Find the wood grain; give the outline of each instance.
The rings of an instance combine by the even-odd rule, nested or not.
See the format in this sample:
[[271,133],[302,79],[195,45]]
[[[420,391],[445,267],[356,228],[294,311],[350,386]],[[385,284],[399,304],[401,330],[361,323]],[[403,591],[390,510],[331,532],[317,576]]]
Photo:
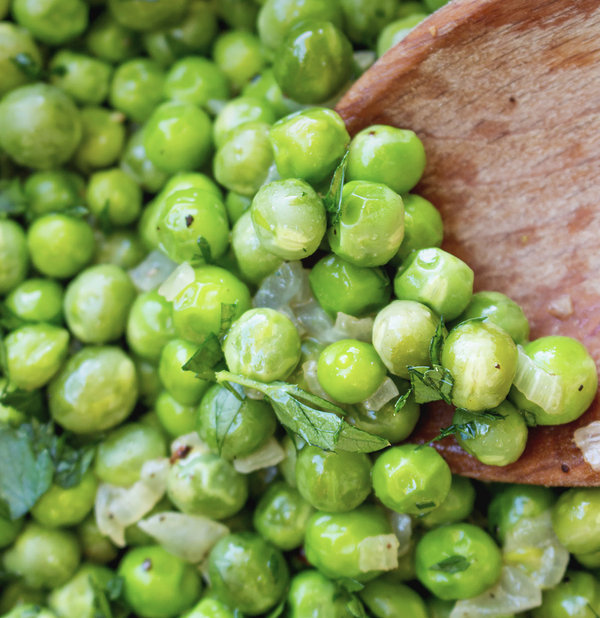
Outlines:
[[[428,155],[428,168],[417,191],[440,208],[445,224],[445,248],[467,262],[476,272],[476,289],[503,291],[522,305],[531,322],[532,338],[559,333],[577,338],[587,346],[600,368],[600,1],[589,0],[454,0],[417,27],[406,39],[380,59],[347,94],[337,107],[352,134],[371,124],[389,124],[414,130],[423,139]],[[600,474],[592,472],[571,439],[576,428],[600,418],[599,398],[580,420],[566,426],[532,429],[526,452],[518,463],[502,468],[485,467],[460,449],[453,438],[436,445],[457,473],[488,480],[562,486],[600,485]],[[442,404],[425,411],[414,440],[425,442],[451,423],[452,411]]]

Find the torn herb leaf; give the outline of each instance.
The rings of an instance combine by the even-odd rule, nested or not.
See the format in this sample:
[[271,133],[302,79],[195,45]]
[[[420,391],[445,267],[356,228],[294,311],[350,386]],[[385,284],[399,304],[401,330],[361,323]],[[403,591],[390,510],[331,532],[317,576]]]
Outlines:
[[5,180],[0,181],[0,217],[13,216],[21,215],[26,211],[28,204],[22,185],[19,179]]
[[230,430],[236,421],[240,421],[240,410],[245,398],[242,386],[229,384],[236,392],[236,397],[232,398],[229,390],[220,390],[215,397],[211,410],[214,415],[214,419],[211,423],[215,428],[216,441],[217,451],[220,457]]
[[195,372],[197,377],[209,381],[216,381],[215,372],[215,368],[224,357],[219,340],[214,333],[210,333],[205,340],[194,354],[181,368],[185,371],[191,371]]
[[42,394],[39,390],[28,391],[21,389],[17,389],[10,391],[5,387],[0,394],[0,404],[8,407],[12,407],[28,417],[32,417],[42,421],[46,417],[44,402]]
[[465,571],[470,567],[471,563],[467,558],[461,555],[453,555],[429,567],[429,570],[445,572],[449,574],[453,574]]
[[416,507],[420,510],[424,510],[434,508],[438,505],[435,502],[431,501],[425,501],[427,502],[422,502],[416,503]]
[[441,360],[443,348],[446,337],[446,331],[444,321],[444,316],[442,315],[430,343],[429,351],[431,367],[441,366]]
[[356,618],[370,618],[366,611],[362,603],[359,599],[355,594],[351,594],[350,599],[347,604],[347,608],[350,614]]
[[400,410],[404,408],[405,405],[413,391],[413,389],[409,388],[406,393],[400,396],[399,398],[396,402],[394,408],[395,408],[395,412],[393,413],[397,414]]
[[341,162],[334,173],[329,190],[323,200],[328,220],[328,225],[332,226],[340,221],[342,212],[342,195],[348,161],[348,153],[347,151]]
[[209,243],[207,239],[202,236],[199,236],[197,242],[199,250],[199,255],[202,259],[205,264],[211,264],[213,261],[211,248]]
[[477,434],[477,429],[475,421],[470,421],[463,424],[453,424],[445,428],[442,428],[439,435],[431,440],[430,443],[436,442],[459,433],[463,434],[466,440],[469,437],[474,438]]
[[92,444],[77,448],[68,443],[66,438],[61,444],[54,460],[55,471],[54,482],[63,488],[68,489],[78,485],[89,468],[94,458],[96,450],[96,446]]
[[219,335],[219,339],[225,336],[225,335],[230,328],[234,321],[237,311],[238,303],[237,301],[232,304],[221,303],[221,321]]
[[346,577],[336,580],[339,585],[347,591],[352,593],[353,592],[357,592],[364,589],[364,585],[356,580],[351,578]]
[[89,582],[93,595],[94,618],[113,618],[112,609],[109,602],[105,587],[100,584],[94,576],[90,574],[88,577]]
[[419,367],[408,366],[408,370],[411,381],[411,387],[415,395],[416,402],[420,404],[427,403],[434,401],[443,400],[449,404],[453,403],[451,397],[454,381],[450,372],[442,367],[438,366],[431,368],[425,366]]
[[44,72],[39,64],[34,60],[30,54],[26,53],[19,53],[15,56],[10,58],[11,62],[28,78],[32,80],[41,80],[44,76]]
[[98,216],[98,223],[102,232],[105,236],[109,236],[113,231],[114,227],[109,214],[110,202],[108,199]]

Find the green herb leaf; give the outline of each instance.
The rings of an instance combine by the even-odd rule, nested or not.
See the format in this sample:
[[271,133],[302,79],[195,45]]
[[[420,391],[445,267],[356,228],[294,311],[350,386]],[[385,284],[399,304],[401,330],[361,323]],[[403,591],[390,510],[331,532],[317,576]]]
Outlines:
[[238,301],[234,302],[236,303],[230,304],[221,303],[221,321],[219,335],[220,340],[227,332],[233,323],[235,319],[236,314],[238,305]]
[[524,418],[525,422],[528,427],[536,427],[537,425],[537,420],[535,414],[527,410],[519,410]]
[[197,242],[200,252],[200,256],[205,264],[212,264],[213,261],[211,248],[209,243],[207,239],[202,236],[199,236]]
[[223,391],[219,391],[213,403],[214,422],[218,455],[221,455],[222,450],[227,438],[229,432],[239,415],[244,400],[243,389],[238,385],[233,386],[229,384],[236,392],[236,399],[232,399],[229,392]]
[[346,607],[352,616],[359,618],[369,618],[369,617],[362,603],[359,599],[355,594],[351,594],[348,602]]
[[405,394],[400,396],[395,405],[395,412],[393,413],[397,414],[400,410],[404,408],[405,405],[413,391],[413,389],[409,388]]
[[451,397],[454,381],[450,372],[442,367],[437,365],[434,369],[425,366],[419,367],[408,366],[408,370],[411,381],[411,386],[414,393],[416,402],[420,404],[426,403],[434,401],[443,400],[449,404],[453,403]]
[[416,503],[416,507],[420,510],[435,508],[437,505],[435,502],[431,501],[425,501],[427,502],[422,502]]
[[205,340],[194,354],[181,368],[185,371],[192,371],[196,373],[196,377],[209,381],[216,381],[215,372],[215,368],[224,357],[219,340],[215,334],[211,333]]
[[444,320],[444,316],[442,315],[438,324],[434,335],[431,340],[429,350],[430,359],[432,367],[441,366],[441,358],[444,344],[446,338]]
[[109,580],[108,580],[105,586],[106,593],[110,601],[115,601],[119,599],[123,593],[124,577],[116,575]]
[[356,580],[351,578],[346,577],[336,580],[339,585],[347,591],[353,593],[351,592],[356,592],[360,591],[364,589],[364,585]]
[[41,80],[44,76],[44,72],[39,64],[38,65],[29,53],[19,53],[15,56],[10,58],[11,62],[13,62],[26,77],[33,80]]
[[96,578],[91,575],[88,576],[90,587],[92,588],[93,598],[94,618],[113,618],[113,614],[111,606],[106,593],[105,587],[101,585],[97,582]]
[[13,216],[21,215],[26,211],[28,204],[22,185],[19,179],[5,180],[0,181],[0,217]]
[[109,216],[110,200],[106,200],[105,204],[98,216],[98,223],[102,232],[105,236],[109,236],[114,230],[114,226]]
[[[90,214],[88,208],[82,205],[76,205],[69,208],[59,211],[60,214],[66,215],[77,219],[81,219],[86,217]],[[99,220],[101,227],[102,225],[102,220],[104,215],[103,213]],[[103,212],[106,210],[106,207]]]
[[463,424],[453,424],[445,428],[442,428],[439,435],[431,440],[430,443],[439,441],[456,434],[457,433],[461,433],[468,437],[476,437],[477,433],[477,429],[475,421],[470,421]]
[[21,389],[17,389],[10,391],[5,387],[0,394],[0,404],[13,408],[29,417],[35,418],[42,421],[46,416],[44,402],[42,394],[40,390],[28,391]]
[[461,555],[453,555],[428,568],[429,570],[445,572],[449,574],[453,574],[465,571],[470,567],[471,563],[467,558]]
[[328,226],[332,226],[339,222],[341,218],[342,210],[341,206],[342,202],[342,193],[348,161],[348,153],[347,151],[335,172],[328,192],[323,200],[328,220]]
[[54,482],[67,490],[78,485],[89,468],[94,458],[96,450],[96,445],[86,445],[80,448],[74,447],[64,440],[54,462],[55,470]]

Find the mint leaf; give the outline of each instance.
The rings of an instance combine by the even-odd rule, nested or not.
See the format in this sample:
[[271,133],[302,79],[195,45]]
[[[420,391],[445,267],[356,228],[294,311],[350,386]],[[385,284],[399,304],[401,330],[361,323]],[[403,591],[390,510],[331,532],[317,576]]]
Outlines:
[[199,236],[197,242],[201,258],[205,264],[211,264],[213,261],[211,248],[206,238]]
[[[87,217],[90,214],[88,208],[82,205],[75,205],[63,210],[57,212],[61,214],[69,216],[73,218],[80,219]],[[102,214],[99,220],[102,226]]]
[[236,303],[230,304],[221,303],[221,321],[219,335],[220,340],[227,332],[229,330],[235,319],[236,313],[237,313],[238,301],[234,302]]
[[411,381],[411,387],[415,395],[415,401],[420,404],[442,400],[449,404],[453,403],[451,397],[454,381],[450,372],[442,367],[437,365],[434,369],[425,366],[419,367],[408,366],[408,370]]
[[211,333],[194,354],[181,368],[185,371],[192,371],[196,373],[196,377],[209,381],[216,381],[215,372],[215,367],[223,360],[224,356],[221,346],[217,337],[214,333]]
[[339,585],[347,591],[352,593],[353,592],[357,592],[364,589],[364,585],[356,580],[351,578],[346,577],[336,580]]
[[453,555],[428,568],[429,570],[445,572],[449,574],[453,574],[465,571],[470,567],[471,563],[468,559],[461,555]]
[[323,199],[323,203],[327,214],[328,222],[328,226],[332,226],[340,221],[342,213],[341,203],[342,205],[342,195],[348,161],[348,153],[347,151],[335,172],[328,192]]
[[405,394],[400,396],[398,400],[396,401],[395,406],[395,414],[397,414],[405,405],[413,391],[413,389],[409,388]]
[[243,389],[238,384],[231,387],[237,390],[236,397],[232,397],[230,391],[226,390],[220,390],[216,396],[213,403],[212,409],[214,413],[214,419],[213,423],[215,427],[217,448],[218,454],[221,455],[222,450],[227,438],[229,431],[240,415],[240,410],[244,400]]
[[16,389],[12,391],[8,391],[6,386],[0,394],[0,404],[8,407],[12,407],[29,417],[35,418],[42,421],[46,416],[44,402],[41,391],[37,390],[32,391],[28,391],[21,389]]
[[19,53],[15,56],[10,58],[11,62],[28,78],[34,80],[39,80],[43,78],[44,72],[40,65],[34,60],[30,54],[26,53]]
[[425,501],[427,502],[422,502],[416,503],[416,507],[420,510],[435,508],[437,505],[435,502],[431,501]]
[[351,597],[346,606],[348,610],[351,615],[357,618],[370,618],[366,611],[362,603],[359,599],[354,593],[349,596]]
[[124,578],[121,576],[116,575],[109,580],[108,580],[104,588],[110,601],[115,601],[120,598],[123,592]]
[[26,211],[28,204],[22,185],[19,179],[5,180],[0,181],[0,217],[13,216],[21,215]]
[[444,344],[446,338],[444,322],[444,316],[442,315],[430,343],[429,352],[431,364],[432,367],[441,366],[441,358]]
[[78,485],[89,468],[94,458],[96,450],[96,445],[86,445],[80,448],[75,448],[66,441],[63,441],[54,461],[55,471],[54,482],[67,490]]
[[93,598],[94,618],[113,618],[112,608],[111,607],[104,586],[100,585],[95,577],[91,573],[88,577],[90,586],[93,594]]
[[100,212],[98,216],[98,223],[102,232],[105,236],[109,236],[113,232],[114,228],[113,224],[110,218],[109,212],[110,204],[110,200],[106,200],[105,204],[103,208]]

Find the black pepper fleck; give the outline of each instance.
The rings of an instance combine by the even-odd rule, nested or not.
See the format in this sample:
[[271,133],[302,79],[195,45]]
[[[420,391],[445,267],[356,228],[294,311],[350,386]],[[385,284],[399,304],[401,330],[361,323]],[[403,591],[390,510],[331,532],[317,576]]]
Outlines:
[[562,472],[565,473],[569,473],[570,471],[570,467],[566,464],[562,464],[561,467]]
[[188,214],[185,218],[186,226],[189,228],[192,224],[194,220],[193,216]]

